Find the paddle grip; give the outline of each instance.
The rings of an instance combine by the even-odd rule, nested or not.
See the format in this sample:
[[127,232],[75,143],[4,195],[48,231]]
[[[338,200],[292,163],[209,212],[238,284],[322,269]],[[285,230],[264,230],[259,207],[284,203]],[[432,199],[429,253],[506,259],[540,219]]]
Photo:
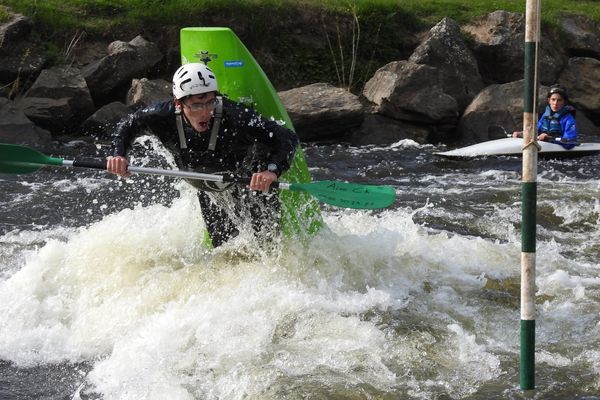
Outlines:
[[95,160],[73,160],[73,166],[76,167],[91,168],[95,169],[106,170],[107,168],[107,164],[106,160],[101,161]]

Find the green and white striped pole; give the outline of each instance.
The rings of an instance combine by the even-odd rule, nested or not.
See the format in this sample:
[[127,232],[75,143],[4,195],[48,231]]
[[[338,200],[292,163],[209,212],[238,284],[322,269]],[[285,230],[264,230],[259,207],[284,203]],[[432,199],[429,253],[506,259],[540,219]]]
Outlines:
[[521,272],[520,367],[520,386],[522,390],[533,390],[535,386],[535,316],[536,312],[535,303],[536,257],[537,160],[538,156],[536,105],[538,96],[537,61],[541,14],[541,0],[526,0],[525,53],[525,77],[523,135],[524,139],[522,185]]

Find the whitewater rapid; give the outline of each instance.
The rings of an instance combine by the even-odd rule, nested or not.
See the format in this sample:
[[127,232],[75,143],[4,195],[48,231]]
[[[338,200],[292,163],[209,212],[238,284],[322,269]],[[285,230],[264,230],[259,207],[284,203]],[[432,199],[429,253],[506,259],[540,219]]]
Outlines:
[[[257,247],[249,231],[219,249],[207,250],[202,244],[204,230],[195,194],[189,185],[179,182],[166,183],[178,194],[166,202],[152,202],[154,186],[92,174],[76,180],[65,178],[50,182],[32,182],[18,188],[8,208],[39,201],[43,194],[59,197],[79,192],[91,195],[75,212],[75,220],[38,225],[25,221],[0,235],[0,356],[6,370],[22,372],[41,367],[38,386],[51,374],[61,375],[61,394],[76,399],[256,399],[353,398],[460,399],[523,398],[518,386],[520,250],[518,176],[512,169],[496,168],[431,171],[417,180],[407,163],[396,182],[399,200],[391,209],[371,211],[346,210],[323,206],[326,229],[304,240],[284,239],[266,248]],[[586,177],[565,188],[564,179],[542,171],[541,208],[537,262],[538,320],[536,357],[541,398],[550,398],[549,393],[594,395],[600,388],[599,316],[600,280],[597,276],[599,208],[597,197],[600,179]],[[116,187],[129,193],[130,207],[118,209],[104,196]],[[371,154],[374,150],[350,149],[340,162],[356,163],[356,154]],[[394,147],[377,151],[397,154]],[[374,173],[371,162],[363,176]]]

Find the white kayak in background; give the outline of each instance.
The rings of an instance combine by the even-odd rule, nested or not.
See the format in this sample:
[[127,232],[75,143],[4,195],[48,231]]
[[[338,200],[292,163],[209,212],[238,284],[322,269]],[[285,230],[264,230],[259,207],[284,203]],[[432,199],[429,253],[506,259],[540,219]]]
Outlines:
[[[435,153],[436,155],[448,158],[471,158],[489,156],[518,156],[522,155],[523,147],[524,142],[522,138],[502,138],[504,139],[493,140],[464,147],[449,151]],[[566,149],[559,144],[550,142],[538,141],[541,147],[539,153],[540,157],[556,157],[554,158],[579,157],[600,153],[600,143],[582,143],[571,149]]]

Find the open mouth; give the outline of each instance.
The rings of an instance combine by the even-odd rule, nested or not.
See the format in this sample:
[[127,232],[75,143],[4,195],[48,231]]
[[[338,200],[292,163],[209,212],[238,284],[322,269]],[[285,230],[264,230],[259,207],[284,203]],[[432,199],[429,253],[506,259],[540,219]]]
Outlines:
[[196,125],[199,130],[200,131],[204,131],[208,130],[209,126],[209,125],[208,121],[197,121]]

